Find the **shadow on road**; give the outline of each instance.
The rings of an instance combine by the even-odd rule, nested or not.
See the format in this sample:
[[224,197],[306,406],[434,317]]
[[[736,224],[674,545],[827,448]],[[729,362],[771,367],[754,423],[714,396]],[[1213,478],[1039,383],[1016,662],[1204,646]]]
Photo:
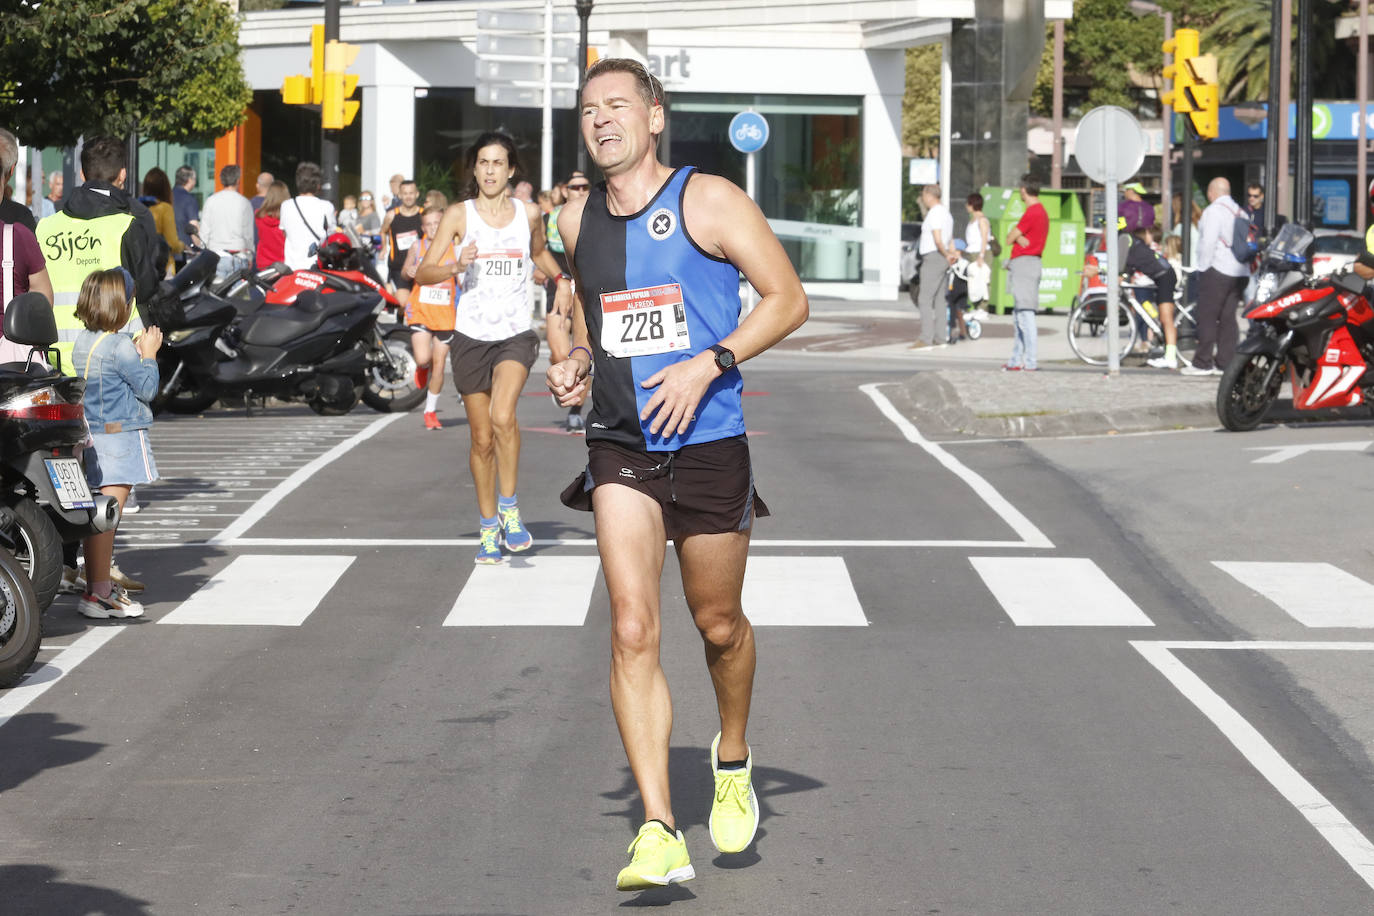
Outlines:
[[[3,765],[0,769],[0,793],[12,790],[43,771],[84,761],[99,752],[105,745],[98,742],[73,740],[63,737],[82,730],[83,726],[61,722],[52,713],[35,713],[16,716],[5,725],[5,752]],[[0,870],[0,889],[9,887]],[[7,898],[0,911],[11,912]],[[49,913],[65,913],[64,909],[45,910]]]
[[[669,771],[675,817],[679,827],[684,830],[696,826],[705,829],[708,823],[714,789],[707,747],[671,747],[669,754]],[[773,812],[769,803],[770,798],[821,788],[825,784],[808,776],[779,768],[756,765],[753,770],[753,786],[759,801],[761,827],[755,839],[756,843],[766,835],[765,825]],[[644,820],[636,785],[628,765],[623,768],[623,781],[620,787],[602,795],[608,800],[626,802],[625,808],[603,813],[608,817],[623,817],[632,831],[637,830]],[[751,864],[759,860],[752,849],[730,860],[730,865]]]
[[148,916],[150,903],[107,888],[60,881],[60,870],[46,865],[23,864],[0,866],[0,888],[4,889],[4,912],[10,916],[107,916]]

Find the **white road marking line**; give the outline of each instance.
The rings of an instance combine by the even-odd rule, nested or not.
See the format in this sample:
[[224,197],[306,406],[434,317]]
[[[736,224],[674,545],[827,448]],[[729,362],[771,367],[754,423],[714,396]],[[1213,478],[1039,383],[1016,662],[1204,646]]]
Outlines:
[[157,623],[165,624],[301,626],[356,558],[349,556],[273,556],[245,555],[236,558],[222,570],[211,577],[197,592]]
[[[216,539],[215,546],[248,548],[271,547],[337,547],[341,548],[380,547],[404,548],[419,547],[442,548],[476,546],[479,540],[475,537],[459,538],[278,538],[235,537]],[[944,540],[856,540],[752,539],[751,548],[914,548],[949,547],[992,549],[999,548],[1018,548],[1027,546],[1024,541]],[[591,538],[539,539],[540,547],[596,547],[596,540]]]
[[239,536],[261,520],[284,498],[304,483],[317,472],[375,435],[387,426],[405,417],[404,413],[394,413],[379,418],[357,434],[343,441],[299,469],[266,494],[239,519],[214,538],[210,543],[219,544]]
[[743,607],[750,622],[757,626],[865,626],[869,623],[864,614],[845,563],[842,557],[750,557],[747,563],[742,596]]
[[943,440],[940,444],[944,446],[973,445],[1003,443],[1019,443],[1023,444],[1044,441],[1057,441],[1103,439],[1122,439],[1140,437],[1175,435],[1208,432],[1215,432],[1218,427],[1191,427],[1182,429],[1152,430],[1133,432],[1109,432],[1103,433],[1026,437],[993,437]]
[[0,728],[8,723],[12,718],[92,655],[95,651],[126,630],[120,625],[106,625],[90,629],[50,660],[34,667],[18,685],[7,690],[0,697]]
[[600,565],[597,557],[581,557],[515,556],[498,565],[475,566],[442,626],[581,626],[585,621]]
[[981,476],[963,464],[938,445],[926,439],[913,424],[902,415],[880,390],[878,384],[866,384],[859,387],[876,405],[882,414],[896,426],[906,439],[924,450],[948,470],[965,482],[978,496],[1022,538],[1024,548],[1054,548],[1052,542],[1032,523]]
[[1248,447],[1246,451],[1266,451],[1271,453],[1250,462],[1269,464],[1282,463],[1306,453],[1316,451],[1363,452],[1370,446],[1370,440],[1325,443],[1313,443],[1293,445]]
[[1048,557],[970,557],[970,562],[1011,619],[1017,626],[1154,626],[1153,622],[1091,559]]
[[[1132,645],[1208,718],[1246,759],[1318,832],[1340,854],[1363,881],[1374,889],[1374,845],[1327,799],[1277,752],[1266,739],[1226,701],[1171,653],[1170,648],[1215,647],[1205,643],[1164,643],[1132,641]],[[1220,646],[1226,648],[1316,648],[1310,645],[1292,644],[1233,643]],[[1360,644],[1363,649],[1374,649],[1374,644]]]
[[1335,627],[1374,628],[1374,585],[1328,563],[1322,562],[1268,562],[1214,561],[1214,565],[1275,603],[1298,622],[1312,628]]

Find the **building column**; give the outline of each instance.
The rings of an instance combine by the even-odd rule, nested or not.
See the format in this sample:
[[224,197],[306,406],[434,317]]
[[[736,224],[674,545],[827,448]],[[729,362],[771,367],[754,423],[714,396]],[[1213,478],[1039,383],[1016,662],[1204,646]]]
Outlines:
[[383,196],[390,194],[389,183],[391,175],[399,173],[409,178],[415,178],[415,86],[405,85],[362,86],[362,122],[361,180],[363,189],[372,190],[377,197],[375,204],[380,212]]
[[[864,242],[861,278],[867,284],[877,283],[879,298],[894,297],[899,284],[900,236],[902,196],[901,139],[902,95],[898,94],[868,94],[863,97],[862,118],[862,227],[876,233],[876,241]],[[869,51],[870,64],[879,76],[876,84],[895,88],[904,86],[904,50]]]

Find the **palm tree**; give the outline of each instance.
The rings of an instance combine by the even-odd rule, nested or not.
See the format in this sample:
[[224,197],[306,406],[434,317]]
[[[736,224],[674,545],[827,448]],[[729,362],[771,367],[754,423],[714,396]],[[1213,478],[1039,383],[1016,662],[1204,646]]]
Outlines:
[[[1200,45],[1204,53],[1215,53],[1223,102],[1267,100],[1269,89],[1269,56],[1272,7],[1279,0],[1231,0],[1210,24],[1202,28]],[[1346,0],[1313,0],[1314,17],[1312,59],[1321,62],[1313,71],[1313,87],[1316,97],[1343,98],[1354,96],[1354,57],[1349,48],[1335,39],[1335,21],[1348,6]],[[1292,32],[1296,36],[1296,14],[1299,0],[1294,0],[1295,23]]]

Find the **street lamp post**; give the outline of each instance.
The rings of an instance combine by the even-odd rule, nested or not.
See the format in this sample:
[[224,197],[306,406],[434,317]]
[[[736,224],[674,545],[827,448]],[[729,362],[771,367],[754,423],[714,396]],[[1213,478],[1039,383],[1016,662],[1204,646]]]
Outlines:
[[[588,48],[588,22],[593,6],[594,0],[576,0],[575,7],[580,21],[579,26],[579,48],[578,71],[580,88],[581,77],[585,74],[587,66]],[[577,145],[578,153],[577,157],[578,169],[585,174],[587,169],[587,153],[585,144],[581,142],[579,129],[579,139]],[[574,111],[580,111],[580,100]],[[576,123],[580,124],[580,115]]]

